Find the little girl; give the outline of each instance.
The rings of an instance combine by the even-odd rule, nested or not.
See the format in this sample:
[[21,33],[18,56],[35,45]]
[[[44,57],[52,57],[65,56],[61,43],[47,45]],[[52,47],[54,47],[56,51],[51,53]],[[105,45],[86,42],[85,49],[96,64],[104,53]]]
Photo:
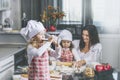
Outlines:
[[[60,56],[59,60],[62,62],[71,62],[75,60],[79,60],[79,57],[75,55],[77,54],[76,49],[73,48],[72,39],[72,35],[70,31],[66,30],[61,30],[63,31],[59,34],[58,39],[59,37],[59,42],[61,47],[58,48],[61,48],[59,52],[57,52],[61,55]],[[74,54],[73,52],[74,50]]]
[[[49,65],[49,59],[48,50],[47,50],[50,46],[53,41],[54,41],[53,37],[50,37],[48,40],[48,42],[43,41],[45,40],[45,29],[42,23],[41,22],[37,22],[33,20],[30,20],[25,28],[21,29],[21,34],[26,37],[29,41],[29,43],[27,48],[28,60],[29,68],[28,77],[29,75],[28,79],[31,80],[50,80]],[[57,56],[53,50],[52,53],[53,54],[55,55],[53,56]]]

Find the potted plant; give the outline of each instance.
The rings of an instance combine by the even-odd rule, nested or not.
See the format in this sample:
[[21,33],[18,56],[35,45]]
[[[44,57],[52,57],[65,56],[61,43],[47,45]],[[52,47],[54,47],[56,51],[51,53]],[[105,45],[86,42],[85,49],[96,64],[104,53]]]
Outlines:
[[65,15],[63,11],[59,11],[59,8],[54,8],[53,6],[49,5],[48,6],[46,9],[44,9],[43,13],[41,17],[42,17],[42,22],[45,23],[43,22],[48,22],[49,26],[49,30],[51,31],[55,31],[56,29],[58,19],[63,19],[63,18]]

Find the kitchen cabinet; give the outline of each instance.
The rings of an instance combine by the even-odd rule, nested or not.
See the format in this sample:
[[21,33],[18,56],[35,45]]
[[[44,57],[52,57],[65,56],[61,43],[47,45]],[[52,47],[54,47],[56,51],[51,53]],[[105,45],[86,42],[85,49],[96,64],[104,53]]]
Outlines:
[[23,66],[23,68],[28,66],[27,59],[27,55],[26,48],[22,50],[15,54],[14,55],[14,74],[19,74],[23,73],[21,69],[20,71],[20,66],[22,68]]
[[[12,76],[14,72],[14,67],[15,69],[14,64],[17,63],[15,60],[16,55],[15,57],[14,55],[23,51],[26,50],[26,40],[22,37],[24,36],[21,36],[19,32],[0,32],[0,80],[12,80]],[[21,56],[20,54],[19,56]]]
[[120,70],[120,63],[119,59],[120,55],[119,52],[120,54],[120,35],[118,34],[100,34],[100,40],[102,44],[103,49],[102,50],[102,62],[105,63],[110,63],[115,69]]
[[10,0],[0,0],[0,11],[10,9]]
[[34,19],[35,20],[39,20],[40,19],[40,15],[41,11],[40,13],[41,9],[41,0],[21,0],[21,17],[23,18],[24,17],[23,14],[24,12],[26,15],[27,20]]
[[[0,61],[0,80],[11,80],[13,78],[11,77],[14,71],[14,56],[12,55],[10,56],[9,56],[1,60]],[[0,54],[1,56],[1,52]],[[1,59],[1,58],[0,57],[0,59]],[[6,77],[5,78],[5,76],[6,76]]]

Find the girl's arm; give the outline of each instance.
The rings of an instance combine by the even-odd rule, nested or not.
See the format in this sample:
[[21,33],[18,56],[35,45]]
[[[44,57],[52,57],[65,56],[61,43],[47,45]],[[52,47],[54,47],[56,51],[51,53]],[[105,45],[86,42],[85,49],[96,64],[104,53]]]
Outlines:
[[61,52],[61,48],[59,47],[55,47],[55,50],[51,48],[48,49],[49,55],[56,58],[60,58],[58,57],[62,54],[60,54]]
[[34,47],[31,45],[28,46],[27,51],[29,55],[34,56],[40,56],[50,47],[51,43],[52,42],[46,42],[44,45],[39,48],[38,49]]
[[27,51],[30,56],[40,56],[49,48],[51,44],[54,40],[53,36],[51,36],[48,38],[48,42],[47,42],[43,45],[37,49],[38,48],[36,48],[31,45],[29,45]]
[[61,48],[60,44],[57,44],[59,43],[55,40],[54,39],[53,43],[55,46],[55,50],[51,49],[50,51],[50,55],[56,58],[59,58],[61,56],[62,46]]

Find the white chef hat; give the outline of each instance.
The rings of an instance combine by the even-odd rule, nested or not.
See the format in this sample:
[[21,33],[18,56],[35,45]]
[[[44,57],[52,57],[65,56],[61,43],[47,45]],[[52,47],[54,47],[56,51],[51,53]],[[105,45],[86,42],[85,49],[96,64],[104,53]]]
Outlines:
[[72,41],[72,33],[68,30],[65,29],[61,31],[58,37],[62,39],[58,42],[60,42],[61,40],[65,40]]
[[29,20],[26,27],[21,29],[20,33],[28,40],[29,40],[33,37],[40,32],[45,32],[45,29],[42,23],[40,22],[38,22],[34,20],[30,20],[30,22]]

